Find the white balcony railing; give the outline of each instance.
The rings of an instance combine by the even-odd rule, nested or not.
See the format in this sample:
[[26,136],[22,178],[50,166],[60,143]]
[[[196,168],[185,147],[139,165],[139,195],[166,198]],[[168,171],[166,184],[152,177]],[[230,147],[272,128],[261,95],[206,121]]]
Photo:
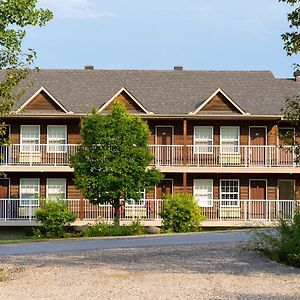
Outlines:
[[68,166],[70,156],[75,154],[78,147],[78,145],[74,144],[59,145],[39,144],[28,144],[22,145],[18,144],[14,144],[9,146],[0,146],[0,165],[18,165],[55,166]]
[[[17,220],[26,220],[30,221],[35,219],[35,212],[40,206],[40,201],[37,199],[0,199],[0,221]],[[125,204],[120,209],[120,218],[122,221],[140,220],[146,220],[151,221],[156,220],[160,220],[160,214],[162,210],[162,199],[148,199],[135,203],[137,204]],[[68,204],[69,210],[73,212],[80,220],[95,220],[112,221],[114,217],[114,210],[112,206],[108,204],[98,205],[100,204],[91,204],[88,200],[82,199],[69,199],[65,200]]]
[[[189,145],[184,147],[183,145],[149,145],[149,150],[154,157],[152,165],[159,166],[179,166],[202,167],[296,167],[300,165],[296,160],[296,148],[291,146],[235,146],[231,147],[219,146],[197,146]],[[18,165],[41,166],[69,166],[69,158],[76,153],[79,146],[74,144],[58,145],[49,145],[45,144],[27,145],[14,144],[10,146],[0,146],[0,165]]]
[[215,167],[296,167],[297,165],[296,161],[295,148],[291,146],[236,146],[232,147],[216,146],[203,147],[187,146],[187,158],[188,160],[187,165],[192,166],[204,167],[208,166]]
[[[201,207],[202,212],[205,216],[207,221],[218,221],[222,222],[231,221],[242,221],[247,222],[255,221],[272,222],[282,219],[291,220],[296,208],[300,209],[300,200],[236,200],[234,205],[226,200],[217,200],[209,201],[208,199],[206,207]],[[35,219],[35,213],[38,208],[40,203],[37,199],[22,199],[0,199],[0,221],[19,220],[26,220],[30,221]],[[147,221],[162,221],[160,216],[163,206],[163,200],[159,199],[147,199],[133,205],[125,205],[120,208],[120,220],[125,221],[132,221],[136,220]],[[94,221],[92,220],[113,221],[114,212],[111,205],[106,205],[90,204],[88,200],[78,199],[67,199],[69,209],[77,216],[79,220]]]
[[184,165],[194,167],[295,167],[299,165],[296,161],[295,147],[289,146],[218,146],[199,146],[189,145],[185,147],[182,145],[172,145],[168,146],[158,145],[150,145],[149,147],[151,152],[154,157],[153,165],[160,166],[180,166]]

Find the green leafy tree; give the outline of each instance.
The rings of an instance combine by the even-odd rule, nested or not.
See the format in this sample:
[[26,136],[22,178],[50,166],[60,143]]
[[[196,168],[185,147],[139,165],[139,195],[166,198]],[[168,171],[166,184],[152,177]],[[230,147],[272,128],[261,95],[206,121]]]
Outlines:
[[150,133],[148,126],[139,116],[133,116],[128,114],[125,107],[120,103],[116,102],[113,106],[111,113],[107,115],[99,115],[95,110],[89,115],[83,118],[82,122],[81,135],[83,142],[78,151],[71,159],[71,165],[74,169],[75,177],[75,184],[86,198],[92,203],[109,203],[113,206],[115,221],[119,222],[119,209],[128,199],[140,200],[140,191],[145,188],[148,189],[161,182],[162,176],[157,169],[148,167],[153,158],[148,149],[148,140]]
[[287,32],[281,35],[282,38],[284,42],[284,49],[289,57],[300,52],[300,35],[298,29],[299,31],[300,21],[300,7],[295,7],[300,1],[298,0],[279,0],[279,2],[284,2],[290,5],[295,8],[295,9],[288,13],[287,18],[290,24],[289,26],[291,30],[290,32]]
[[[300,24],[300,8],[299,6],[300,0],[279,0],[279,2],[283,2],[289,5],[293,8],[292,11],[287,14],[287,18],[289,25],[290,31],[286,32],[281,35],[284,45],[283,47],[286,52],[288,56],[297,55],[300,51],[300,34],[299,30]],[[291,122],[295,129],[296,138],[300,136],[300,99],[299,95],[294,95],[286,99],[285,107],[283,108],[283,112],[285,119]],[[286,143],[291,145],[296,146],[294,151],[296,155],[296,160],[299,161],[300,155],[300,148],[294,137],[292,133],[288,133],[280,136]],[[300,75],[300,65],[296,63],[294,65],[295,75]]]
[[[11,114],[12,106],[18,101],[25,91],[25,87],[24,80],[28,77],[29,71],[29,67],[31,66],[36,55],[35,51],[32,49],[22,50],[22,44],[23,40],[26,35],[26,28],[30,26],[44,26],[53,16],[51,11],[42,9],[36,8],[37,0],[0,0],[0,70],[5,70],[5,72],[1,73],[0,82],[0,146],[9,142],[5,137],[6,127],[3,118]],[[23,82],[23,88],[19,87],[21,82]]]

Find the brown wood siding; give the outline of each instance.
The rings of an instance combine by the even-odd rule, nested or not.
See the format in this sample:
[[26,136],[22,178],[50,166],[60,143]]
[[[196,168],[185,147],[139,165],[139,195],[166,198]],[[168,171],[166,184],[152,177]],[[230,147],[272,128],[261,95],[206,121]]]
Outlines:
[[20,134],[22,125],[40,125],[40,144],[47,144],[47,125],[67,125],[67,143],[72,144],[76,144],[81,142],[80,131],[80,123],[79,119],[75,120],[67,119],[63,120],[57,119],[46,120],[40,119],[31,120],[27,119],[15,119],[14,121],[8,120],[7,123],[11,125],[11,139],[14,144],[20,144]]
[[[240,121],[226,121],[192,120],[187,120],[187,145],[192,145],[193,143],[194,126],[213,126],[214,134],[214,145],[220,145],[220,126],[240,126],[240,145],[249,145],[249,126],[267,126],[267,141],[268,145],[277,145],[277,124],[268,122]],[[41,144],[45,144],[47,141],[47,125],[67,125],[68,140],[66,141],[70,144],[81,143],[80,130],[80,119],[67,119],[63,120],[55,119],[36,119],[34,120],[17,118],[13,121],[9,120],[6,123],[11,125],[11,134],[12,142],[16,144],[20,144],[20,131],[21,125],[40,125],[40,134],[41,132],[40,140]],[[173,141],[174,145],[183,145],[183,120],[147,120],[147,121],[151,134],[149,138],[149,144],[154,145],[155,143],[155,128],[157,125],[162,126],[174,126],[174,136]]]
[[7,177],[10,178],[10,197],[13,198],[19,198],[19,192],[20,178],[39,178],[40,180],[40,197],[46,197],[46,186],[47,178],[64,178],[66,179],[67,189],[67,198],[70,199],[80,199],[81,195],[79,191],[76,187],[73,181],[73,174],[67,173],[47,173],[49,174],[42,173],[44,174],[38,173],[33,172],[31,173],[11,173],[7,174]]
[[239,179],[240,183],[240,199],[245,200],[249,199],[249,179],[267,179],[267,200],[277,200],[277,183],[278,179],[295,179],[296,183],[297,199],[300,199],[300,180],[297,175],[285,174],[274,174],[266,176],[259,174],[214,174],[191,174],[187,173],[187,194],[193,194],[193,179],[213,179],[213,183],[214,187],[213,189],[214,199],[219,199],[220,195],[220,179]]
[[41,91],[35,98],[24,107],[24,111],[27,112],[41,111],[50,112],[63,112],[63,111],[44,91]]
[[201,110],[202,111],[229,111],[233,112],[240,113],[237,109],[223,94],[219,93],[213,97]]
[[115,100],[110,103],[103,111],[111,111],[114,101],[118,101],[123,104],[124,104],[129,113],[135,113],[144,113],[144,112],[141,108],[126,92],[122,92],[121,94],[117,96]]
[[259,127],[262,126],[266,126],[268,135],[267,138],[267,145],[277,145],[277,124],[272,123],[268,123],[249,121],[230,121],[226,120],[222,121],[213,121],[195,120],[189,121],[188,119],[187,124],[187,145],[193,145],[194,126],[213,126],[214,138],[214,145],[220,145],[220,126],[240,126],[240,145],[249,145],[249,126],[255,126]]

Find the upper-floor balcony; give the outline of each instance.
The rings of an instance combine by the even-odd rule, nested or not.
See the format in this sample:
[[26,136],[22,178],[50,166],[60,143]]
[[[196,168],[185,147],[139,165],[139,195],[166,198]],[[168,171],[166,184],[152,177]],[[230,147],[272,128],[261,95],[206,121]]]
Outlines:
[[[292,146],[249,146],[245,145],[235,146],[221,146],[217,145],[213,146],[177,145],[149,145],[149,149],[154,158],[151,164],[163,169],[176,171],[176,168],[181,168],[197,170],[211,168],[266,168],[295,168],[300,166],[296,159],[296,148]],[[56,144],[14,144],[9,146],[0,146],[0,164],[3,171],[13,170],[17,167],[25,168],[26,167],[50,167],[54,170],[59,170],[58,166],[63,170],[71,170],[69,166],[69,158],[76,153],[79,145],[73,144],[60,145]]]

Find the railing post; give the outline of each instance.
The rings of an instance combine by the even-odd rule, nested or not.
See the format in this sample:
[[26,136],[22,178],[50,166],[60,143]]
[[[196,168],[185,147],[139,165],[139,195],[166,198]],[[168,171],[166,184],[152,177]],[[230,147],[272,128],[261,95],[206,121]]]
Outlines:
[[187,121],[185,118],[183,121],[183,154],[182,152],[183,156],[183,165],[186,166],[187,162]]
[[4,199],[4,220],[7,221],[7,200],[9,199]]
[[54,164],[56,167],[57,163],[57,145],[53,146],[55,147],[55,151],[54,155],[55,153],[54,160],[55,158]]
[[80,197],[79,208],[79,219],[82,220],[84,219],[84,201],[83,197]]
[[29,221],[32,221],[32,199],[30,199],[29,202]]

